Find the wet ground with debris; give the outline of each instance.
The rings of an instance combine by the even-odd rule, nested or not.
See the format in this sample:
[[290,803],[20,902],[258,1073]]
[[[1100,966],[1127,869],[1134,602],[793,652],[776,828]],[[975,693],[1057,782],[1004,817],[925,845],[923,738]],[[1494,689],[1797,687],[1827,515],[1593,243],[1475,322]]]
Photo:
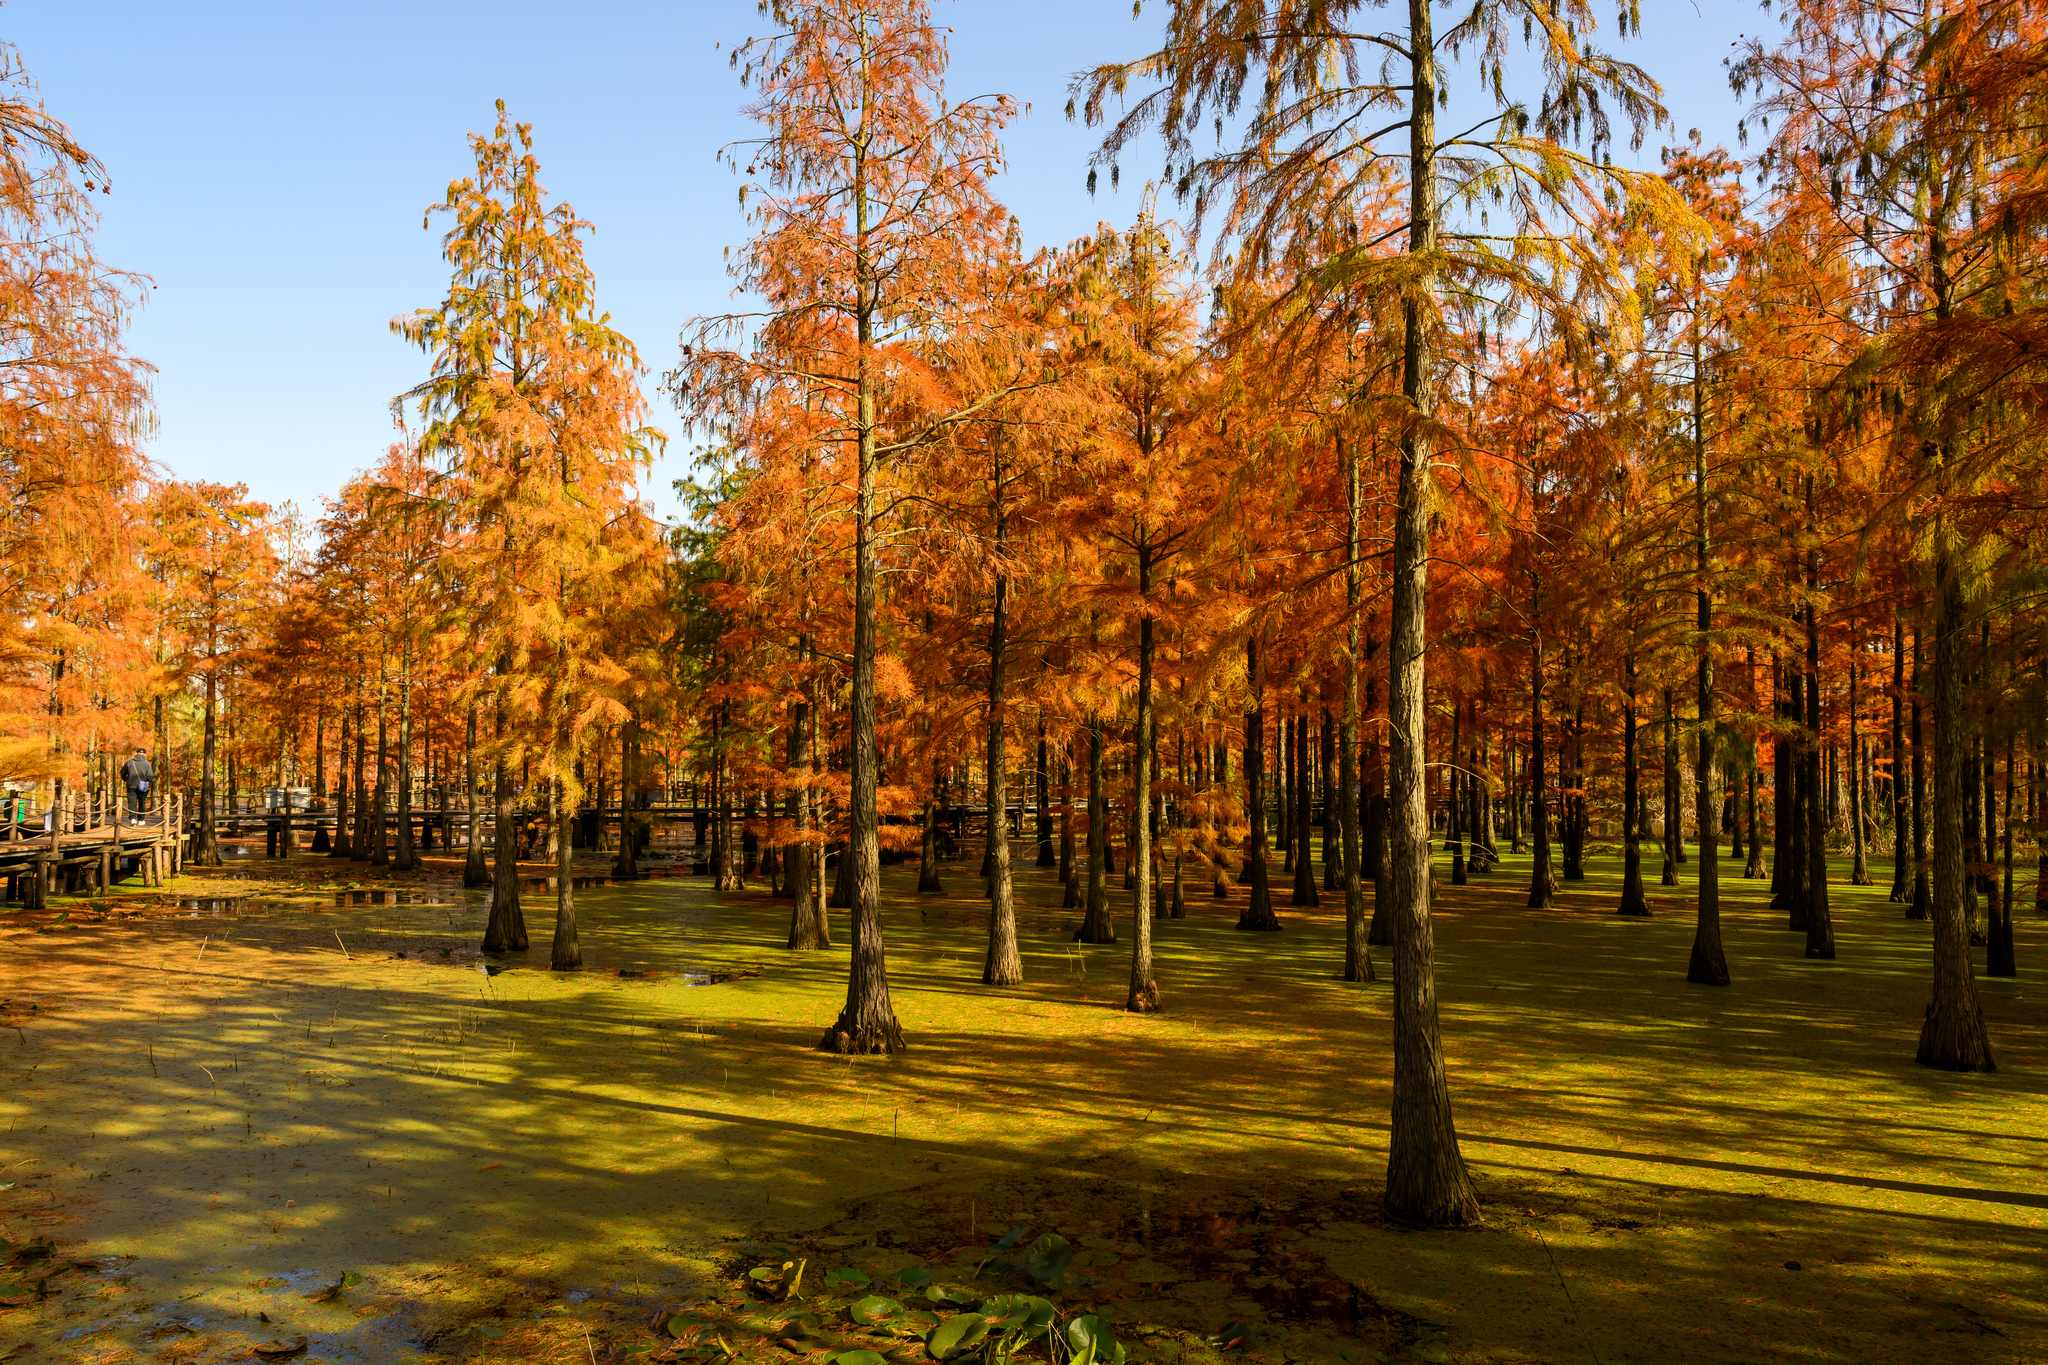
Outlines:
[[[1488,1214],[1481,1229],[1447,1235],[1391,1227],[1378,1214],[1387,1100],[1386,984],[1342,985],[1340,916],[1287,912],[1283,935],[1237,935],[1228,901],[1155,927],[1165,1015],[1120,1013],[1128,947],[1075,945],[1048,874],[1022,871],[1024,987],[980,987],[981,927],[971,898],[916,898],[905,867],[886,875],[893,991],[912,1049],[897,1059],[827,1057],[813,1049],[842,997],[846,952],[786,953],[787,905],[756,891],[721,898],[689,875],[578,887],[585,971],[546,971],[552,898],[528,887],[529,950],[490,958],[478,952],[484,903],[445,875],[372,880],[363,867],[302,855],[282,865],[256,859],[170,887],[0,914],[0,1359],[94,1362],[295,1359],[325,1362],[792,1359],[869,1348],[886,1360],[928,1359],[927,1325],[1037,1294],[1061,1328],[1084,1315],[1108,1325],[1135,1361],[1913,1361],[2023,1361],[2047,1356],[2047,1015],[2028,978],[1982,984],[2001,1071],[1957,1078],[1912,1067],[1910,1033],[1924,996],[1925,928],[1844,887],[1838,964],[1806,965],[1771,914],[1733,894],[1726,918],[1736,985],[1716,995],[1678,984],[1691,928],[1678,902],[1644,925],[1604,915],[1598,878],[1547,915],[1516,906],[1512,870],[1446,895],[1439,930],[1445,1036],[1461,1131]],[[1058,1237],[1071,1253],[1056,1280],[1031,1279],[992,1247]],[[800,1264],[809,1279],[767,1294],[755,1273]],[[2048,945],[2040,923],[2022,922],[2023,973]],[[898,1307],[869,1322],[854,1310],[876,1296]]]

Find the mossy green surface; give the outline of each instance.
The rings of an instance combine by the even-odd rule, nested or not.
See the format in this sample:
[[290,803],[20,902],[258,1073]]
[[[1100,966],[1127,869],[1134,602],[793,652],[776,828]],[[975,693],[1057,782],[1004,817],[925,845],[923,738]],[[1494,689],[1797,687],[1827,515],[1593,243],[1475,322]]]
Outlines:
[[[1282,913],[1282,934],[1235,933],[1237,905],[1190,885],[1189,919],[1154,923],[1161,1015],[1125,1015],[1128,892],[1117,946],[1077,946],[1048,872],[1019,872],[1024,985],[983,988],[984,914],[972,898],[913,895],[914,867],[885,871],[892,993],[910,1051],[851,1061],[812,1050],[842,1000],[846,950],[785,952],[788,903],[679,876],[580,892],[585,972],[545,971],[552,897],[528,893],[533,950],[495,977],[478,968],[479,899],[303,855],[287,869],[259,861],[169,887],[166,896],[238,892],[253,904],[193,918],[48,917],[0,916],[8,1042],[1,1054],[6,1236],[52,1236],[65,1258],[97,1261],[0,1321],[0,1356],[19,1343],[25,1360],[241,1359],[253,1339],[308,1334],[308,1360],[545,1359],[650,1346],[648,1314],[730,1288],[749,1257],[803,1253],[816,1268],[967,1257],[1010,1223],[1063,1233],[1096,1262],[1071,1302],[1102,1300],[1132,1328],[1139,1358],[1200,1359],[1227,1324],[1255,1357],[1528,1361],[2021,1361],[2048,1355],[2048,1176],[2048,1001],[2038,984],[2047,921],[2021,907],[2018,980],[1978,979],[1999,1069],[1985,1076],[1929,1072],[1911,1061],[1930,976],[1928,932],[1875,889],[1832,885],[1840,957],[1813,963],[1735,863],[1723,862],[1729,988],[1687,986],[1691,885],[1652,889],[1653,919],[1614,917],[1619,865],[1604,856],[1546,912],[1525,909],[1526,857],[1438,896],[1441,1023],[1460,1133],[1487,1209],[1484,1227],[1456,1235],[1391,1229],[1377,1217],[1390,1083],[1388,984],[1342,984],[1341,908]],[[336,881],[427,892],[446,905],[334,905]],[[346,1270],[366,1280],[335,1303],[303,1297]],[[946,872],[954,892],[979,889],[971,864]],[[103,901],[125,910],[160,901],[126,892]]]

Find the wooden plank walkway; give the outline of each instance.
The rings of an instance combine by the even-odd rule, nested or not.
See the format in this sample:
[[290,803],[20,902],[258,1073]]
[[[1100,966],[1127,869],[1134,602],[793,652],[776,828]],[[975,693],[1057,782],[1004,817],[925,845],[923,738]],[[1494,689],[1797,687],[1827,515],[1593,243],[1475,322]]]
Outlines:
[[40,907],[48,896],[59,891],[106,890],[123,874],[120,864],[132,858],[146,885],[160,887],[165,877],[179,872],[186,852],[181,832],[183,801],[175,794],[166,795],[141,817],[129,815],[121,798],[87,793],[65,796],[51,812],[31,820],[16,819],[0,822],[0,876],[5,878],[5,899]]

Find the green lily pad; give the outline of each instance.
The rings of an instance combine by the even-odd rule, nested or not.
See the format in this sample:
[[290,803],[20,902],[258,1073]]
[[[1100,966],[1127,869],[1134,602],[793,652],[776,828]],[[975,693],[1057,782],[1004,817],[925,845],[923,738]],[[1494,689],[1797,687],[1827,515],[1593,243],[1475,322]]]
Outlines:
[[871,1282],[869,1276],[864,1272],[855,1268],[839,1268],[828,1272],[823,1279],[828,1288],[852,1290],[867,1288]]
[[1070,1320],[1065,1329],[1066,1340],[1073,1352],[1073,1359],[1083,1365],[1122,1365],[1126,1353],[1117,1341],[1109,1324],[1098,1316],[1088,1315]]
[[991,1250],[1008,1250],[1017,1246],[1028,1232],[1028,1228],[1021,1226],[1014,1226],[1001,1235],[993,1244]]
[[922,1288],[930,1285],[933,1279],[933,1273],[928,1267],[920,1265],[909,1265],[897,1271],[893,1278],[899,1283],[909,1288]]
[[964,1355],[985,1338],[988,1332],[988,1323],[980,1314],[964,1313],[946,1319],[931,1331],[927,1339],[927,1348],[933,1359],[943,1361]]
[[1053,1305],[1045,1299],[1027,1295],[1005,1295],[990,1299],[982,1305],[982,1312],[997,1319],[993,1325],[1004,1331],[1033,1335],[1043,1331],[1053,1320],[1056,1314]]
[[907,1309],[901,1316],[890,1320],[889,1327],[900,1334],[907,1334],[919,1337],[923,1337],[941,1321],[939,1314],[919,1309]]
[[849,1307],[849,1314],[855,1322],[865,1325],[874,1325],[904,1312],[902,1304],[893,1299],[878,1295],[870,1295],[860,1299]]
[[1026,1251],[1024,1265],[1031,1278],[1041,1283],[1050,1283],[1058,1280],[1068,1272],[1074,1252],[1065,1239],[1056,1234],[1049,1233],[1037,1238]]
[[827,1358],[830,1365],[888,1365],[886,1358],[873,1350],[862,1348],[838,1352]]
[[966,1290],[946,1286],[932,1285],[926,1289],[925,1296],[931,1303],[943,1306],[950,1306],[964,1309],[976,1306],[980,1301],[979,1297]]

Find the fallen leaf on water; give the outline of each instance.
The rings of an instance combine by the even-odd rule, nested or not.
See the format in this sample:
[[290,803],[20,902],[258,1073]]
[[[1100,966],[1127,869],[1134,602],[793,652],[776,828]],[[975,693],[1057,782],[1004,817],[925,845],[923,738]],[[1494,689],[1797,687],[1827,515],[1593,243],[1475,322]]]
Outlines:
[[252,1347],[253,1354],[259,1358],[270,1359],[285,1359],[301,1354],[307,1349],[308,1337],[301,1335],[290,1343],[280,1342],[261,1343]]

